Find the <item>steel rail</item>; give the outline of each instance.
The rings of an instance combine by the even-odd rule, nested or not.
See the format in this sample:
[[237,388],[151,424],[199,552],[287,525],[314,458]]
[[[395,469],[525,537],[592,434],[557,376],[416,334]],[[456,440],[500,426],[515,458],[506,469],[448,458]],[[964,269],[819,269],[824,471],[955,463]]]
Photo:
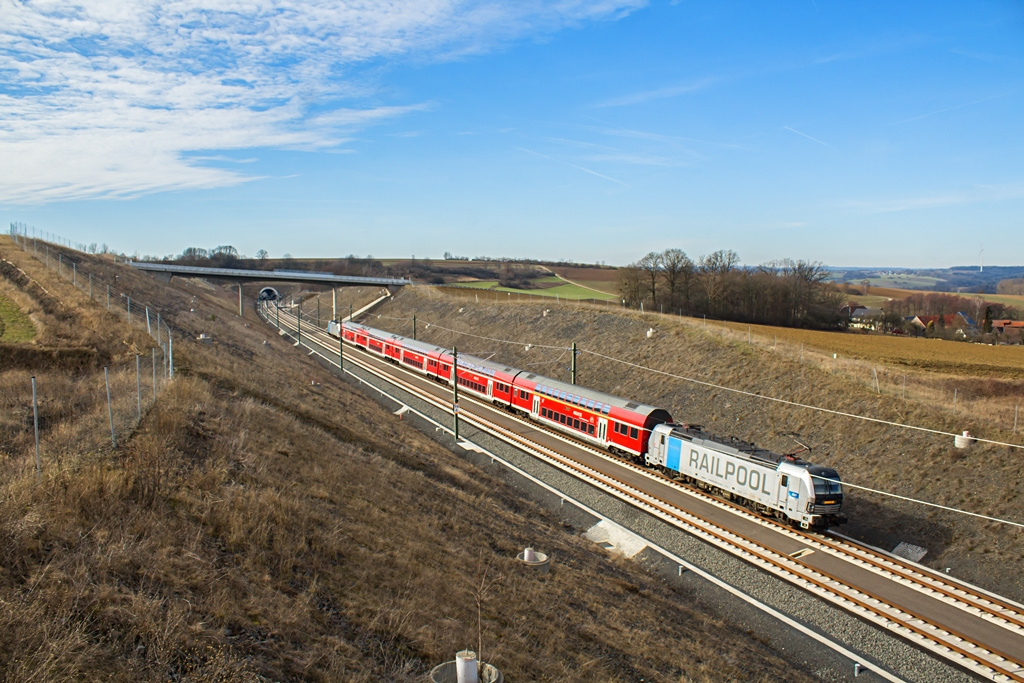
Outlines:
[[[883,598],[850,585],[842,579],[764,546],[748,537],[720,526],[700,515],[687,511],[554,450],[463,408],[461,417],[476,426],[515,444],[534,455],[653,514],[687,530],[691,534],[709,541],[735,555],[846,609],[855,606],[854,613],[878,624],[974,673],[997,680],[1005,679],[1024,682],[1024,661],[974,641],[971,637],[952,629],[938,626],[916,613],[887,603]],[[364,369],[445,411],[451,411],[451,404],[402,379],[361,363]],[[384,364],[385,359],[346,342],[362,355]],[[802,540],[827,545],[820,537],[792,534]],[[616,457],[616,462],[647,474],[651,472]],[[393,362],[389,364],[420,380],[424,377]],[[762,523],[766,521],[735,505],[729,505]],[[493,410],[493,406],[473,399],[473,405]],[[306,338],[326,349],[326,345],[321,339]],[[575,445],[577,441],[543,430]],[[536,429],[538,424],[530,420],[529,427]],[[333,337],[326,337],[332,342],[339,341]],[[851,554],[838,551],[848,558]],[[317,327],[319,335],[326,334]]]

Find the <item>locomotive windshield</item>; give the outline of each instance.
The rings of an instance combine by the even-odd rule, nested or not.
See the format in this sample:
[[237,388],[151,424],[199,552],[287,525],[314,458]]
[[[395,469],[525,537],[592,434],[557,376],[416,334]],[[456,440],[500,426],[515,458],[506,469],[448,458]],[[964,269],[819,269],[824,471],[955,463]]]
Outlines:
[[842,495],[842,488],[839,476],[837,472],[829,468],[819,467],[813,467],[809,469],[813,483],[815,496]]

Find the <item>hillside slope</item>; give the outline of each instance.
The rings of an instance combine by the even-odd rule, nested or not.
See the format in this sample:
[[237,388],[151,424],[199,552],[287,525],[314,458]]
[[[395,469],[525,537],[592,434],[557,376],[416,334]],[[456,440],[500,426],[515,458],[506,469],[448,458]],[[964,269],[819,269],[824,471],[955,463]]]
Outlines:
[[[807,680],[802,663],[786,661],[756,638],[691,608],[692,597],[672,589],[628,562],[609,561],[597,547],[562,528],[558,519],[408,425],[329,373],[250,317],[241,321],[232,292],[177,280],[169,286],[108,262],[75,254],[80,268],[122,283],[135,298],[160,306],[175,331],[178,375],[119,446],[76,448],[76,441],[58,437],[73,426],[75,415],[56,414],[45,430],[42,478],[32,470],[30,421],[11,423],[12,447],[2,455],[0,498],[0,677],[9,680],[228,680],[419,681],[428,668],[480,642],[483,658],[502,668],[509,680]],[[95,353],[62,390],[92,395],[103,379],[101,364],[132,356],[137,333],[1,238],[0,255],[17,263],[62,303],[52,329],[80,331],[69,343],[88,343]],[[0,371],[1,407],[24,416],[26,371]],[[514,557],[527,544],[544,549],[556,558],[552,573],[541,579],[521,572]],[[68,371],[36,367],[42,395]],[[195,341],[201,332],[212,336],[211,344]]]
[[[863,383],[832,374],[815,361],[768,346],[746,343],[746,338],[696,320],[597,308],[508,302],[496,304],[419,288],[403,292],[366,323],[409,335],[408,317],[418,316],[419,338],[478,356],[496,358],[522,368],[568,381],[569,345],[576,341],[580,347],[578,380],[581,384],[668,408],[677,420],[700,424],[715,434],[739,437],[783,453],[812,448],[806,459],[837,468],[846,482],[1001,518],[1024,521],[1024,457],[1019,449],[979,444],[966,451],[953,448],[952,438],[800,408],[700,385],[704,382],[835,410],[956,433],[965,428],[989,438],[1013,441],[1013,435],[986,424],[982,418],[951,414],[947,407],[907,400],[892,392],[877,394]],[[1024,580],[1017,569],[1024,558],[1024,533],[1020,528],[991,523],[849,488],[845,508],[852,521],[842,531],[890,550],[903,540],[927,548],[925,563],[1017,599],[1024,599]],[[676,379],[645,368],[696,380]],[[614,362],[601,355],[634,364]]]

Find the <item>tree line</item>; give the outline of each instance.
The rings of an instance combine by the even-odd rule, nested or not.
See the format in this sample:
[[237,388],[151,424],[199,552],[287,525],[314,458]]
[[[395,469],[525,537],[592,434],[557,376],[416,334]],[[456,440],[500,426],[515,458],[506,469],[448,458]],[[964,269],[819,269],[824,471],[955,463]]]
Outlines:
[[894,314],[900,319],[913,316],[944,316],[959,313],[964,313],[970,316],[974,322],[979,323],[986,317],[990,319],[1019,319],[1020,310],[1008,304],[986,300],[983,295],[968,297],[945,293],[930,293],[922,292],[912,294],[900,299],[894,299],[887,302],[883,308],[888,313]]
[[763,324],[827,329],[841,327],[844,323],[839,311],[846,297],[829,279],[829,272],[820,263],[786,259],[771,261],[756,267],[741,266],[738,254],[731,250],[720,250],[693,261],[683,250],[672,248],[659,252],[652,252],[620,270],[619,293],[625,304],[634,308]]

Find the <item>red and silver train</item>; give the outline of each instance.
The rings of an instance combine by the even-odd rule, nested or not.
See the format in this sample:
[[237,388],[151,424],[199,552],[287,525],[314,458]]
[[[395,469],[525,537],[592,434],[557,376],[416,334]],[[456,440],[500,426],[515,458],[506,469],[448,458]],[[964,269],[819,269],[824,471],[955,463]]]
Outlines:
[[[459,353],[457,366],[459,390],[540,422],[611,451],[641,458],[646,451],[651,431],[658,424],[673,422],[670,414],[665,410],[556,380],[500,363]],[[450,385],[455,364],[452,350],[350,322],[340,323],[331,321],[327,331],[337,338],[343,330],[345,340],[374,354]]]
[[[679,430],[666,410],[546,377],[500,363],[459,353],[456,364],[452,350],[350,322],[339,323],[330,321],[327,332],[382,358],[449,385],[456,380],[461,391],[618,454],[627,455],[647,464],[661,466],[704,488],[740,501],[761,512],[785,518],[804,527],[824,527],[843,520],[838,515],[842,497],[838,472],[785,456],[765,460],[763,450],[730,448],[709,436],[705,446],[719,456],[728,456],[727,450],[747,462],[732,466],[738,472],[771,469],[758,476],[758,482],[772,480],[774,486],[777,470],[784,465],[802,471],[798,490],[782,492],[734,491],[717,479],[713,470],[705,477],[701,471],[689,472],[678,456],[665,458],[666,429]],[[815,498],[823,496],[822,479],[829,497],[827,514],[815,505]],[[790,473],[777,475],[787,481],[794,478]]]

